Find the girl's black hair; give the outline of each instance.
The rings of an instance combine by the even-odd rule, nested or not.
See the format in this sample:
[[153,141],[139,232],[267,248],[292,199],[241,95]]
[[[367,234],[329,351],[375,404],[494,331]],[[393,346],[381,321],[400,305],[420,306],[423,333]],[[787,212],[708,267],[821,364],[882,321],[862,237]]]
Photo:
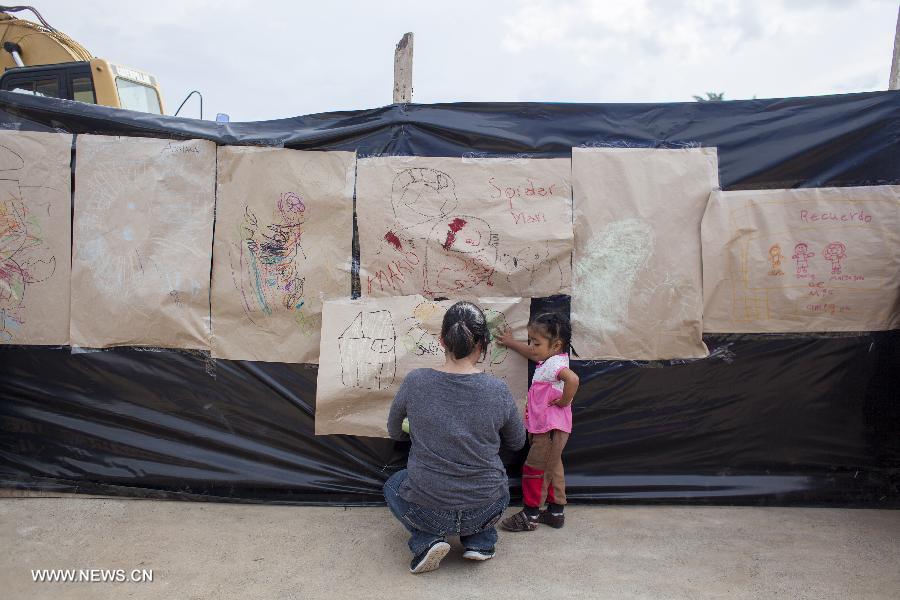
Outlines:
[[460,301],[451,306],[444,315],[441,330],[441,338],[446,349],[458,360],[470,355],[479,345],[482,353],[482,360],[485,356],[490,338],[487,322],[484,314],[478,306],[470,302]]
[[532,316],[528,324],[529,327],[538,327],[545,332],[551,343],[557,340],[562,342],[561,352],[570,353],[575,356],[579,356],[571,346],[571,324],[569,318],[565,315],[555,312],[544,312]]

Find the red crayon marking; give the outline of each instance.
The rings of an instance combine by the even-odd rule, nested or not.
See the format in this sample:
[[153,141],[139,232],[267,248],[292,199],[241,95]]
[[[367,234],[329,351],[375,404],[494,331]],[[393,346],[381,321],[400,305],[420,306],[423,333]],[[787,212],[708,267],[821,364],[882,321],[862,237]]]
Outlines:
[[384,239],[393,246],[399,251],[402,251],[402,245],[399,239],[392,231],[389,231],[385,234]]
[[14,263],[10,264],[8,263],[0,268],[0,279],[5,280],[11,280],[13,276],[17,274],[22,277],[27,277],[27,273],[25,269]]
[[449,225],[449,231],[448,231],[444,245],[443,244],[444,249],[449,250],[455,240],[455,234],[462,229],[466,222],[463,218],[455,218]]

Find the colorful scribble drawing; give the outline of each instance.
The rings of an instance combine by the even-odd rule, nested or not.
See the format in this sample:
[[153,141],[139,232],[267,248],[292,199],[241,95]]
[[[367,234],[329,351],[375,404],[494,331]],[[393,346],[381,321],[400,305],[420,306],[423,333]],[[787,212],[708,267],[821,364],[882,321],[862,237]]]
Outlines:
[[489,224],[481,218],[465,215],[453,215],[439,221],[432,229],[426,249],[424,293],[430,296],[441,296],[474,287],[484,282],[489,286],[493,285],[492,278],[498,258],[499,235],[493,233]]
[[822,255],[826,260],[830,261],[832,265],[831,272],[832,275],[836,275],[841,274],[841,261],[847,257],[845,244],[841,242],[830,242],[824,249]]
[[785,274],[780,267],[783,257],[782,251],[780,245],[776,244],[770,246],[768,253],[768,259],[771,265],[771,269],[769,270],[768,275],[773,276],[781,276]]
[[808,274],[809,259],[815,256],[815,253],[809,252],[807,243],[796,243],[792,257],[795,262],[795,273],[797,277],[803,276]]
[[387,310],[359,312],[338,338],[341,370],[341,382],[346,387],[379,390],[388,388],[394,383],[397,367],[396,346],[397,338],[391,312]]
[[44,241],[41,225],[37,215],[27,208],[23,200],[23,188],[31,186],[21,186],[18,179],[3,176],[24,168],[24,161],[19,154],[8,148],[0,145],[0,344],[15,341],[17,332],[25,323],[26,296],[29,287],[52,277],[56,269],[56,260],[49,245]]
[[304,289],[303,264],[307,257],[302,248],[303,227],[307,214],[307,208],[302,198],[294,192],[287,192],[280,195],[271,218],[264,223],[250,207],[245,207],[244,218],[240,226],[240,280],[236,279],[236,284],[241,294],[243,307],[249,319],[259,326],[256,320],[260,314],[270,316],[275,310],[300,312],[304,305]]

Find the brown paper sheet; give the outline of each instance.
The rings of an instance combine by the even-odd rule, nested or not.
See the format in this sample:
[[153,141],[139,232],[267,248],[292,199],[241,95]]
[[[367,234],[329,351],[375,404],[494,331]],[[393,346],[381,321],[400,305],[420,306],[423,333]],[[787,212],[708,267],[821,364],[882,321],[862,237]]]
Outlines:
[[570,159],[481,159],[394,157],[362,159],[358,162],[357,203],[360,246],[360,277],[363,296],[379,297],[419,293],[427,297],[490,296],[537,297],[569,292],[571,281],[572,244]]
[[900,186],[853,187],[719,192],[712,194],[702,228],[704,279],[704,330],[711,332],[803,332],[891,330],[900,327]]
[[705,357],[709,353],[702,339],[702,289],[700,223],[710,192],[719,186],[716,148],[666,149],[573,148],[573,176],[575,215],[575,243],[572,303],[573,345],[581,358],[647,360]]
[[[345,434],[375,437],[388,437],[386,423],[390,405],[405,376],[415,368],[438,367],[444,364],[444,353],[439,343],[440,328],[444,313],[455,301],[435,302],[418,295],[325,302],[323,319],[321,359],[318,372],[315,434]],[[528,361],[510,349],[490,343],[486,358],[480,365],[483,370],[505,380],[523,415],[528,385]],[[518,339],[525,340],[530,302],[519,298],[472,299],[486,314],[492,335],[509,328]]]
[[218,159],[218,184],[212,296],[212,356],[219,358],[296,363],[318,363],[322,300],[328,298],[349,298],[351,293],[352,221],[355,153],[321,152],[243,147],[220,147]]
[[203,140],[177,140],[79,135],[76,142],[76,160],[74,214],[74,250],[72,276],[71,342],[73,346],[100,347],[127,345],[196,349],[209,348],[209,278],[211,262],[215,172],[215,143]]
[[72,135],[67,134],[7,131],[1,131],[0,136],[0,344],[41,345],[66,345],[69,339],[69,298],[71,213],[70,168]]

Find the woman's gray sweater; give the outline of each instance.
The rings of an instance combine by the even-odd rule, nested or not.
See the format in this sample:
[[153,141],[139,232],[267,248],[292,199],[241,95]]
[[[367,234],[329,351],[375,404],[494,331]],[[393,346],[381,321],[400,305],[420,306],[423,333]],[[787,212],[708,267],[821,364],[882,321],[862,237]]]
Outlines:
[[407,440],[411,437],[402,431],[402,418],[409,417],[412,444],[408,461],[408,476],[400,490],[400,495],[409,502],[433,508],[455,510],[479,507],[498,499],[508,486],[506,472],[498,453],[501,446],[515,452],[525,444],[525,431],[522,418],[504,381],[487,374],[452,374],[424,367],[410,372],[403,382],[392,403],[387,423],[389,435],[396,440]]

